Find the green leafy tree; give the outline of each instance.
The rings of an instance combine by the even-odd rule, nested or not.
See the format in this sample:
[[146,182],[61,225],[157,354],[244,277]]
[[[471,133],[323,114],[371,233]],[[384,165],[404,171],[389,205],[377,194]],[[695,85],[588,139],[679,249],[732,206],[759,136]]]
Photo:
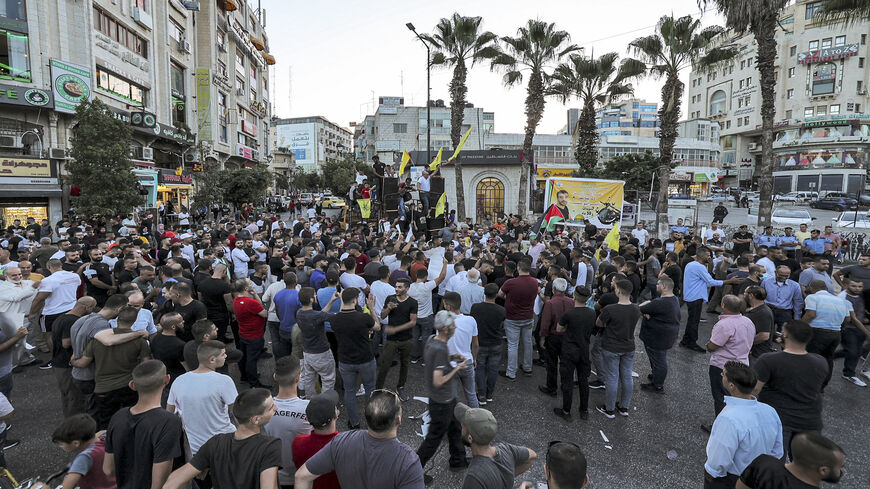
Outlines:
[[79,212],[92,216],[99,215],[105,216],[123,214],[131,211],[136,207],[144,204],[144,200],[136,188],[137,180],[130,157],[131,132],[128,126],[115,118],[104,103],[98,99],[80,104],[76,111],[76,121],[71,139],[71,161],[67,162],[66,168],[70,176],[70,183],[81,190],[80,196],[73,198],[73,204]]
[[194,208],[198,208],[209,205],[216,202],[225,202],[225,189],[223,185],[226,180],[224,176],[225,170],[220,170],[218,161],[213,160],[206,160],[203,164],[203,171],[196,174],[195,183],[196,187],[195,192],[192,198]]
[[[724,27],[714,26],[702,29],[699,20],[686,16],[675,18],[669,14],[661,17],[653,34],[638,38],[629,43],[629,49],[636,58],[627,60],[626,64],[632,64],[653,78],[665,78],[665,83],[661,90],[662,104],[659,110],[660,127],[659,132],[659,150],[661,163],[650,171],[657,173],[659,184],[659,194],[665,197],[668,193],[670,171],[681,108],[684,84],[679,77],[683,69],[693,66],[697,69],[704,69],[734,58],[737,53],[737,49],[726,47],[711,47],[713,39],[724,32]],[[656,221],[658,225],[667,224],[668,199],[658,199],[658,207],[656,211]]]
[[724,16],[726,27],[739,34],[751,32],[757,45],[756,66],[759,72],[759,87],[761,94],[761,107],[760,112],[762,121],[761,140],[762,144],[759,186],[760,190],[760,197],[758,223],[759,227],[770,225],[773,204],[772,183],[773,157],[773,121],[775,114],[774,100],[775,94],[775,65],[777,54],[777,43],[776,36],[779,25],[779,16],[786,7],[791,4],[791,0],[698,0],[698,4],[702,8],[709,4],[714,5],[717,11]]
[[592,175],[598,159],[598,147],[599,137],[596,129],[595,116],[596,104],[610,103],[622,96],[633,94],[633,88],[629,80],[643,73],[643,68],[634,63],[618,63],[618,53],[608,53],[596,58],[577,53],[569,55],[569,60],[560,64],[553,73],[550,86],[546,94],[558,97],[564,103],[572,97],[577,97],[583,106],[576,128],[569,128],[576,133],[576,144],[575,157],[582,174],[587,176]]
[[[643,190],[648,188],[652,174],[662,165],[661,158],[650,150],[647,150],[643,153],[632,153],[614,156],[608,159],[601,168],[597,168],[594,173],[595,178],[625,181],[625,190]],[[670,163],[665,166],[669,171],[679,163]]]
[[289,190],[290,182],[287,176],[283,173],[274,173],[274,181],[276,190]]
[[320,174],[300,171],[294,174],[294,186],[301,191],[316,191],[322,187],[322,179]]
[[857,23],[870,16],[870,0],[824,0],[821,9],[817,11],[815,19],[825,22],[841,22],[849,24]]
[[355,180],[356,175],[355,171],[356,167],[361,165],[364,171],[369,170],[365,173],[369,175],[370,181],[373,174],[370,166],[360,163],[355,162],[352,156],[347,156],[341,160],[331,160],[324,164],[322,171],[324,178],[324,187],[332,191],[335,196],[346,196],[351,185]]
[[262,201],[266,192],[271,185],[273,180],[273,176],[264,165],[259,164],[252,168],[245,168],[230,170],[226,170],[221,173],[222,186],[225,190],[224,194],[227,201],[234,204],[238,208],[241,204],[248,203],[258,203]]
[[524,71],[528,71],[527,95],[525,101],[526,126],[523,147],[523,157],[519,189],[518,208],[517,212],[522,215],[527,211],[527,195],[529,188],[529,177],[534,135],[544,112],[545,102],[545,82],[550,76],[551,65],[558,63],[561,58],[569,53],[579,50],[578,46],[569,43],[570,36],[566,31],[556,30],[554,24],[536,20],[529,20],[525,26],[519,28],[516,37],[505,36],[500,39],[504,44],[500,54],[491,61],[491,68],[502,68],[505,72],[503,83],[509,87],[519,84],[523,81]]
[[[466,17],[455,12],[451,18],[442,18],[436,26],[434,35],[421,35],[436,50],[429,62],[433,65],[453,66],[453,74],[449,87],[451,99],[451,140],[455,150],[461,138],[467,90],[466,81],[469,63],[472,67],[475,62],[496,57],[500,53],[496,47],[497,36],[491,32],[481,30],[482,16]],[[460,155],[453,161],[454,165],[457,220],[464,221],[466,214],[464,188]]]

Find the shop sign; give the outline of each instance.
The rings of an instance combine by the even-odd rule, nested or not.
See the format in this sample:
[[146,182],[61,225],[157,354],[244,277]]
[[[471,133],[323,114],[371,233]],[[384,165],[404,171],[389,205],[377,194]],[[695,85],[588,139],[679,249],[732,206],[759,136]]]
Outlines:
[[670,181],[691,181],[691,177],[690,177],[689,173],[682,171],[673,171],[672,169],[670,176]]
[[542,178],[544,179],[552,177],[572,177],[574,169],[568,168],[546,168],[538,167],[537,170],[537,178]]
[[44,159],[31,159],[9,158],[4,158],[0,160],[0,176],[7,177],[51,177],[51,169],[50,160]]
[[[113,55],[122,61],[135,67],[145,72],[149,72],[150,68],[149,61],[123,47],[112,39],[99,32],[95,34],[95,44],[107,52]],[[110,66],[105,66],[113,71],[118,71],[117,68]],[[103,60],[99,60],[99,64],[106,64]],[[117,74],[124,74],[122,71]]]
[[261,117],[265,117],[267,113],[267,109],[265,104],[263,102],[259,102],[255,100],[251,100],[249,107],[253,112],[257,113]]
[[55,102],[55,111],[74,114],[77,107],[82,101],[90,100],[92,95],[91,84],[91,71],[87,68],[58,60],[50,59],[52,85]]
[[131,114],[131,124],[137,131],[150,134],[174,141],[180,144],[195,144],[195,136],[188,134],[182,130],[174,127],[157,122],[154,114],[143,112],[135,112]]
[[856,43],[842,46],[826,48],[798,53],[797,58],[797,63],[801,64],[816,63],[840,59],[858,55],[859,45]]
[[257,128],[256,124],[249,122],[245,120],[241,120],[241,129],[244,133],[248,134],[253,137],[257,137]]
[[254,159],[253,156],[254,152],[253,148],[241,145],[237,145],[236,150],[236,156],[251,160]]
[[169,173],[164,173],[160,172],[162,173],[158,173],[158,184],[163,185],[191,185],[193,182],[193,177],[189,175],[177,175]]
[[16,19],[5,17],[0,16],[0,29],[7,30],[24,33],[28,33],[28,26],[26,20]]
[[210,71],[208,68],[198,68],[196,71],[196,102],[198,137],[200,141],[212,141],[212,127],[210,103],[211,84]]
[[693,181],[697,183],[709,183],[716,182],[718,179],[716,172],[695,172]]
[[44,90],[3,84],[0,84],[0,104],[27,106],[31,106],[43,108],[53,108],[52,96],[50,92]]

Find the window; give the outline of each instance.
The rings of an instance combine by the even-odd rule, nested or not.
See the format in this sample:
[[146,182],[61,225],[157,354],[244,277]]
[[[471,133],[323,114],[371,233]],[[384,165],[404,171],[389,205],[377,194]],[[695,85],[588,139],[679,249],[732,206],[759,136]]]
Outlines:
[[639,102],[633,102],[632,104],[632,108],[639,108]]
[[739,81],[739,87],[740,89],[744,88],[744,80],[742,79],[740,80]]
[[839,115],[840,113],[840,105],[838,104],[834,104],[829,107],[829,114],[832,115]]
[[128,29],[102,10],[94,7],[94,25],[97,31],[117,42],[131,51],[147,59],[147,41],[141,37],[137,35],[135,31]]
[[794,89],[787,89],[787,93],[786,98],[788,99],[792,99],[794,95]]
[[861,91],[863,87],[863,83],[862,80],[858,80],[857,83],[857,91]]
[[0,29],[0,79],[14,80],[28,82],[32,81],[29,57],[28,44],[28,36],[24,34],[18,34]]
[[746,65],[746,61],[744,60],[742,60],[741,63],[741,69],[745,69]]
[[731,125],[731,121],[729,120],[725,122],[725,127],[726,129],[730,129]]
[[816,13],[820,10],[821,7],[824,2],[822,1],[811,2],[806,4],[806,10],[805,19],[808,20],[812,19]]
[[814,113],[818,116],[821,116],[826,115],[827,111],[827,106],[817,106],[816,109],[816,113]]
[[236,87],[237,91],[244,93],[245,85],[244,79],[241,77],[237,76],[236,79]]
[[790,56],[795,56],[796,54],[796,46],[791,46],[790,49]]
[[830,48],[832,45],[832,39],[830,38],[823,38],[821,42],[821,48],[825,49],[826,48]]
[[833,94],[835,90],[835,86],[837,73],[837,66],[833,63],[824,63],[822,64],[813,65],[812,70],[812,90],[811,94],[814,96],[820,95]]
[[842,36],[838,36],[835,38],[834,45],[837,46],[844,46],[846,42],[846,36],[844,35]]
[[218,28],[216,36],[217,44],[220,52],[226,52],[226,33]]
[[809,41],[809,50],[817,50],[819,46],[819,40]]
[[3,0],[0,4],[0,17],[4,17],[10,19],[25,21],[26,17],[25,0]]
[[235,57],[235,67],[237,72],[243,75],[245,74],[245,58],[243,53],[237,49]]
[[168,31],[171,38],[178,42],[181,42],[185,40],[185,29],[178,23],[174,19],[169,19]]
[[225,78],[228,78],[228,75],[226,63],[219,59],[217,61],[218,69],[218,73]]
[[140,9],[145,10],[146,8],[146,0],[134,0],[133,2],[133,6]]
[[862,45],[866,45],[866,41],[867,35],[865,34],[861,34],[860,43]]
[[738,108],[741,108],[743,105],[743,97],[739,97],[738,100]]
[[788,78],[793,78],[795,75],[795,69],[796,68],[792,67],[788,69]]
[[97,69],[97,89],[109,94],[114,95],[123,99],[135,106],[143,107],[147,104],[146,96],[147,90],[140,86],[115,74],[109,72],[98,66]]
[[407,123],[394,123],[393,126],[393,132],[398,134],[402,134],[407,133]]
[[217,102],[219,119],[222,123],[226,123],[227,113],[227,94],[218,90],[218,104]]
[[792,117],[792,110],[786,110],[785,113],[785,118],[790,120]]
[[172,62],[170,65],[171,86],[172,118],[173,125],[181,124],[186,122],[185,97],[185,72],[184,68]]
[[744,126],[748,126],[749,124],[749,116],[745,116],[744,119]]
[[742,118],[738,118],[737,121],[737,127],[741,127],[742,125]]
[[858,113],[862,113],[861,108],[861,104],[859,103],[855,103],[855,112]]
[[749,67],[752,66],[753,62],[753,58],[749,58],[746,60],[748,68]]
[[813,107],[807,107],[806,109],[805,107],[804,118],[806,118],[813,117],[814,113],[814,111]]
[[747,77],[746,80],[746,87],[750,87],[752,84],[752,79],[751,77]]
[[865,58],[861,57],[858,60],[858,67],[863,69],[864,65]]

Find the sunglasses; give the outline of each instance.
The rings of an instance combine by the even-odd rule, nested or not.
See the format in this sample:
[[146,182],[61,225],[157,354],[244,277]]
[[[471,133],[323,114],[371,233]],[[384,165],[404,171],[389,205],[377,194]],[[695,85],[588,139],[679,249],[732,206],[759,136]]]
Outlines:
[[372,392],[372,396],[373,396],[379,393],[385,393],[391,395],[397,402],[401,404],[401,401],[397,393],[387,389],[377,389],[373,391]]

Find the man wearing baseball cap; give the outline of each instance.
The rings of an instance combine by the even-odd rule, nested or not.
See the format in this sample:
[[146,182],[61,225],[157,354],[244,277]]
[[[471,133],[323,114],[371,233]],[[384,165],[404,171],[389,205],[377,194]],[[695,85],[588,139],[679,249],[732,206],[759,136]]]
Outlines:
[[[333,390],[328,390],[310,399],[305,411],[307,419],[314,430],[309,434],[296,436],[292,443],[292,456],[294,466],[301,467],[315,454],[332,440],[338,433],[336,426],[338,411],[337,407],[339,400],[339,394]],[[314,489],[341,489],[336,472],[332,471],[318,476],[313,485]]]
[[471,448],[473,457],[468,467],[463,485],[464,489],[479,489],[513,487],[514,477],[528,470],[536,462],[537,454],[529,448],[505,443],[492,443],[497,433],[497,422],[491,412],[482,408],[470,408],[462,403],[457,403],[454,409],[454,416],[462,426],[462,442]]

